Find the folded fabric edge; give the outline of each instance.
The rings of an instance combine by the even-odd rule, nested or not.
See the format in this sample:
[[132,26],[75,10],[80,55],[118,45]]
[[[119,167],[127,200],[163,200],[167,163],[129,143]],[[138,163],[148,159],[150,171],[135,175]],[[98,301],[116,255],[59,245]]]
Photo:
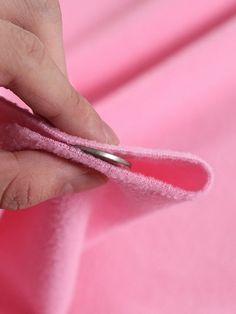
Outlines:
[[[43,150],[57,155],[60,157],[65,158],[92,168],[104,174],[118,183],[129,185],[133,185],[134,190],[140,193],[144,191],[154,196],[159,195],[178,200],[191,200],[197,195],[206,192],[211,186],[213,179],[213,172],[209,165],[203,160],[193,155],[171,151],[148,150],[144,149],[142,153],[135,156],[136,167],[131,171],[115,166],[85,153],[80,150],[61,142],[44,136],[20,125],[14,123],[12,124],[1,124],[1,135],[0,144],[4,149],[11,150],[20,150],[24,149],[31,150]],[[185,174],[184,181],[190,180],[192,171],[194,170],[195,175],[201,175],[201,181],[199,186],[192,191],[172,183],[173,179],[165,182],[166,177],[171,175],[171,170],[176,172],[174,182],[176,182],[176,178],[183,181],[181,174]],[[156,177],[152,175],[157,167],[151,168],[149,173],[146,169],[148,164],[139,166],[144,161],[154,164],[163,161],[169,167],[163,168],[162,173],[157,172]],[[177,168],[178,164],[181,166],[179,171]],[[145,151],[148,155],[143,155]]]

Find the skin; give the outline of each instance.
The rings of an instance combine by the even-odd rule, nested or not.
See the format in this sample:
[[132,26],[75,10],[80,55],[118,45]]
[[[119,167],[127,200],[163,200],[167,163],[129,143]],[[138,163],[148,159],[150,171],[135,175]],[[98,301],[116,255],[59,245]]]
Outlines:
[[[112,130],[99,116],[87,100],[73,88],[67,78],[62,38],[61,14],[58,0],[0,0],[0,85],[12,91],[24,101],[35,113],[39,114],[48,120],[59,129],[71,134],[105,143],[118,144],[119,140]],[[48,153],[37,151],[31,151],[9,152],[0,150],[0,208],[9,209],[17,209],[30,207],[49,199],[63,195],[67,193],[78,192],[96,187],[106,182],[106,178],[93,170],[59,158]]]

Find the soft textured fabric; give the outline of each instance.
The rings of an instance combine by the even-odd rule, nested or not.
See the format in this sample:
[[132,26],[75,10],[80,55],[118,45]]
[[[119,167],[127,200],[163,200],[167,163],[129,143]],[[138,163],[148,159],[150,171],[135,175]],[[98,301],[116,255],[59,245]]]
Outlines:
[[[218,313],[235,313],[235,273],[235,206],[236,202],[234,189],[235,159],[235,135],[236,67],[235,63],[236,43],[235,1],[226,0],[202,1],[186,0],[114,1],[101,0],[97,1],[62,1],[62,12],[64,16],[65,38],[69,74],[74,85],[93,102],[100,114],[118,133],[121,143],[120,147],[102,145],[63,134],[26,117],[22,112],[6,115],[9,105],[1,107],[1,143],[10,149],[40,148],[97,168],[111,178],[107,184],[94,190],[50,201],[19,212],[3,212],[0,223],[0,308],[3,313],[38,313],[127,314]],[[109,165],[68,146],[78,142],[125,155],[133,160],[134,168],[130,171]],[[208,165],[194,154],[206,159],[214,168],[215,182],[210,193],[190,202],[181,202],[191,199],[209,184]],[[17,132],[20,140],[11,140]],[[140,196],[139,189],[146,188]],[[170,207],[163,206],[172,203]]]
[[[142,213],[165,206],[179,201],[190,200],[196,195],[206,190],[209,186],[211,182],[212,173],[209,166],[202,160],[188,153],[183,153],[137,147],[125,147],[100,143],[67,134],[51,126],[41,119],[3,99],[0,108],[0,148],[10,151],[39,149],[52,153],[69,160],[80,163],[103,173],[110,179],[110,183],[106,185],[105,193],[110,197],[108,198],[102,193],[98,193],[94,202],[97,206],[103,206],[103,211],[99,210],[97,214],[96,228],[93,224],[93,232],[104,229],[103,221],[105,216],[107,222],[112,207],[112,220],[116,222],[122,219],[126,219],[129,215]],[[85,153],[78,148],[78,145],[95,148],[104,151],[116,154],[129,160],[132,164],[131,169],[117,166]],[[106,201],[104,204],[104,197]]]

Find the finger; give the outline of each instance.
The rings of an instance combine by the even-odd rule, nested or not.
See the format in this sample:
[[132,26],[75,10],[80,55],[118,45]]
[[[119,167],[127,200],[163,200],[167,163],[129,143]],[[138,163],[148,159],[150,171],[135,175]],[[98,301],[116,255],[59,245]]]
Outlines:
[[46,48],[48,53],[63,73],[66,73],[65,59],[63,46],[62,27],[62,21],[59,0],[22,0],[18,1],[0,0],[0,19],[7,20],[34,34],[39,38]]
[[86,99],[77,93],[47,53],[44,46],[38,38],[34,35],[9,22],[0,20],[0,42],[1,46],[0,55],[0,85],[9,88],[37,113],[47,119],[53,124],[66,132],[86,138],[96,140],[100,142],[118,144],[119,140],[112,130],[99,116]]
[[37,151],[6,152],[0,151],[0,162],[1,166],[0,171],[0,208],[7,209],[17,209],[30,207],[49,199],[67,194],[67,193],[78,192],[88,189],[94,188],[106,182],[107,178],[90,169],[71,163],[52,155],[42,152]]

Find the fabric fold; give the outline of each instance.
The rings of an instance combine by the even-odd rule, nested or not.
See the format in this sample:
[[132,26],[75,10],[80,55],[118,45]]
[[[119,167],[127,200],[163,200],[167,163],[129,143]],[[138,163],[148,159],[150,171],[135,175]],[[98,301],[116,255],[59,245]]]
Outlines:
[[[42,314],[65,313],[70,303],[76,281],[76,276],[82,248],[93,245],[110,230],[140,216],[176,203],[193,199],[199,194],[208,190],[212,181],[212,172],[210,166],[202,159],[189,153],[138,147],[109,145],[100,143],[64,133],[51,125],[39,116],[34,114],[1,97],[0,102],[0,148],[8,151],[27,150],[42,150],[66,159],[92,168],[106,175],[109,179],[106,184],[95,189],[81,192],[78,198],[69,195],[60,201],[48,202],[41,206],[40,204],[26,210],[20,210],[17,216],[14,229],[6,227],[14,222],[14,218],[4,214],[1,221],[5,221],[6,230],[2,230],[1,239],[4,259],[9,260],[8,265],[9,269],[14,268],[15,262],[24,268],[23,277],[34,289],[32,295],[28,285],[22,290],[22,295],[33,296],[34,302],[30,304],[19,305],[20,313],[28,311]],[[74,145],[81,145],[95,148],[122,156],[132,163],[131,169],[117,166],[85,153]],[[34,237],[33,258],[25,260],[31,242],[27,241],[25,249],[17,245],[16,237],[28,239]],[[14,287],[10,287],[5,296],[6,301],[1,301],[2,308],[8,308],[8,301],[15,293]],[[22,218],[29,227],[21,229]],[[14,261],[9,258],[14,253],[18,252]],[[5,273],[5,282],[9,279],[10,273]],[[54,301],[60,299],[56,309]],[[68,288],[64,294],[64,286]],[[16,311],[13,304],[12,312]],[[13,241],[9,243],[9,237]]]
[[[100,143],[67,134],[50,125],[50,124],[38,116],[32,114],[25,109],[20,108],[6,100],[2,99],[0,110],[1,116],[0,120],[1,126],[0,144],[2,149],[13,151],[16,150],[43,150],[74,162],[79,163],[94,169],[104,174],[111,180],[114,185],[114,189],[122,189],[122,195],[130,202],[135,204],[137,212],[148,203],[150,206],[159,207],[168,203],[193,199],[196,195],[208,189],[212,180],[212,172],[209,165],[205,161],[198,157],[189,153],[138,147],[120,146]],[[124,157],[132,163],[131,169],[123,168],[102,160],[84,152],[74,145],[81,145],[98,149]]]

